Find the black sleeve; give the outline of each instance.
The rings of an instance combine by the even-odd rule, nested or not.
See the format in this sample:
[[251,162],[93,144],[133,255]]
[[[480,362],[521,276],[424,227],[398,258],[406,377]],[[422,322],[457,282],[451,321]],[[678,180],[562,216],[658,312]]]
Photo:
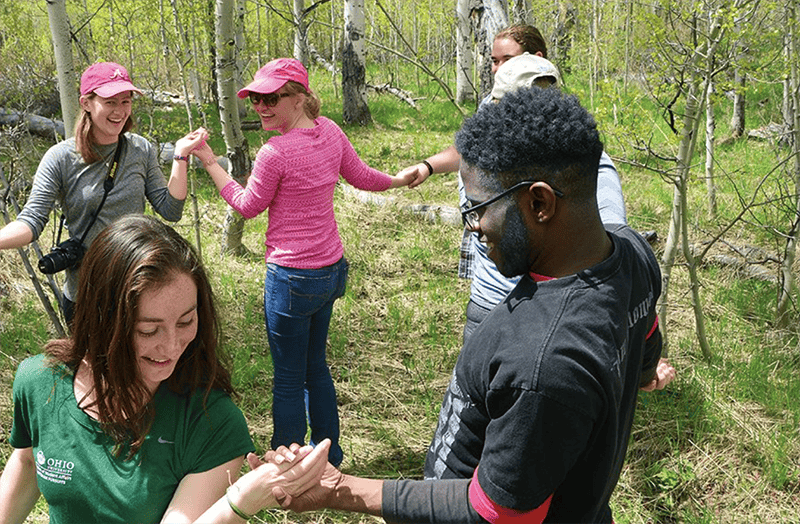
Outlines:
[[642,371],[639,386],[641,387],[645,386],[653,380],[656,376],[656,371],[662,352],[662,338],[659,327],[657,325],[652,334],[646,339]]
[[470,479],[456,479],[454,480],[396,480],[384,481],[382,493],[382,516],[387,523],[467,524],[487,522],[471,507],[468,494]]

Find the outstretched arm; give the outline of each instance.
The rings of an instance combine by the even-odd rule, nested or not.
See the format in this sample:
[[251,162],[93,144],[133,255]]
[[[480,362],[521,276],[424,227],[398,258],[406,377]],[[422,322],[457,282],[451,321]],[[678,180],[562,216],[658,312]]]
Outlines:
[[17,448],[12,453],[0,477],[0,524],[14,524],[23,522],[34,506],[40,495],[36,480],[35,466],[32,448]]

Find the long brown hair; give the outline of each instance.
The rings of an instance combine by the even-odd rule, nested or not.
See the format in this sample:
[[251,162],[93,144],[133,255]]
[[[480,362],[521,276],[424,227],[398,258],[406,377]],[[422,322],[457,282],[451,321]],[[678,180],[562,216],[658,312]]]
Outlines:
[[48,355],[75,371],[83,359],[91,371],[95,399],[89,407],[96,409],[102,428],[116,443],[115,453],[120,456],[124,447],[128,445],[128,458],[132,457],[141,446],[153,422],[155,411],[151,396],[140,375],[134,342],[134,331],[140,297],[143,292],[165,285],[181,273],[189,275],[197,286],[197,333],[180,358],[172,374],[165,382],[177,394],[190,394],[199,389],[204,389],[206,398],[212,387],[234,395],[229,371],[218,348],[220,335],[213,294],[205,271],[192,246],[171,227],[150,216],[128,215],[107,226],[92,243],[81,264],[78,290],[70,339],[51,340],[44,349]]
[[[81,112],[76,122],[74,133],[76,150],[80,153],[85,163],[90,164],[102,160],[103,157],[99,154],[96,147],[97,143],[93,134],[92,129],[93,125],[90,113],[82,108]],[[129,131],[135,126],[135,120],[133,114],[131,114],[123,127],[122,133]],[[83,96],[89,101],[98,96],[93,92]]]

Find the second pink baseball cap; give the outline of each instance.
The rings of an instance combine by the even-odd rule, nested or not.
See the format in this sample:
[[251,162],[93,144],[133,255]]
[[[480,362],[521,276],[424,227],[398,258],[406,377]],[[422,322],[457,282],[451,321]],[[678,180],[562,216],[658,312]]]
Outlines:
[[307,91],[309,90],[308,77],[308,72],[301,62],[295,59],[289,58],[279,58],[269,62],[260,68],[256,73],[253,81],[245,87],[239,90],[237,94],[239,98],[247,98],[251,91],[258,93],[272,93],[278,90],[289,81],[293,81],[302,85]]

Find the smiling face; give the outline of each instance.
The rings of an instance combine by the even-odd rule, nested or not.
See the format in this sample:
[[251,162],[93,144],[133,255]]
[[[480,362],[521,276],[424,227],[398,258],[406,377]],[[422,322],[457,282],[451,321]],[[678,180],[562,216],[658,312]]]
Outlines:
[[195,338],[198,328],[197,304],[198,289],[192,277],[185,273],[178,273],[164,285],[144,291],[140,296],[137,311],[134,336],[134,345],[141,378],[151,393],[155,392],[160,383],[171,376],[179,359],[189,345]]
[[124,91],[112,97],[106,98],[93,94],[81,96],[80,101],[81,107],[90,114],[92,125],[92,133],[97,144],[111,144],[116,142],[131,114],[133,95],[131,91]]
[[276,93],[279,97],[275,105],[271,106],[260,100],[257,102],[253,103],[253,108],[260,117],[262,128],[266,131],[275,130],[284,134],[296,126],[297,122],[303,114],[302,101],[298,105],[298,94],[289,95],[281,88]]
[[[530,270],[531,258],[531,241],[521,212],[517,203],[517,191],[480,209],[477,227],[472,229],[478,236],[479,241],[486,245],[487,255],[496,265],[500,273],[509,278],[524,274]],[[502,191],[497,188],[487,187],[479,169],[462,161],[461,172],[469,205],[474,206],[493,198]]]

